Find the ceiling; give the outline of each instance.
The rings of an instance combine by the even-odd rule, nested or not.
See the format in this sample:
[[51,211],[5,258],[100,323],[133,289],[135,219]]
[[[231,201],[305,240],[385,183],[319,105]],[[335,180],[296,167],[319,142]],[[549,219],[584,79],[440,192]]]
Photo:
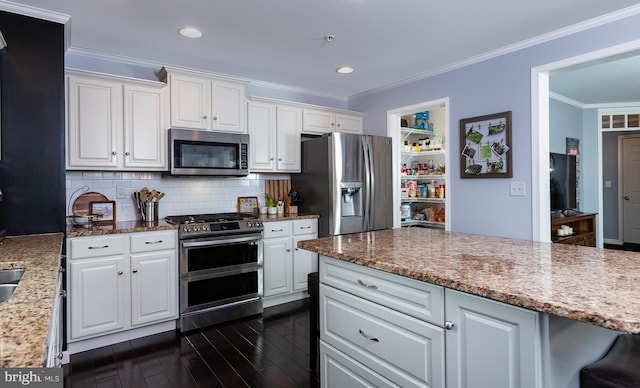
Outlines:
[[[179,2],[162,0],[93,0],[89,6],[86,0],[20,0],[12,3],[0,0],[0,11],[25,5],[71,16],[69,47],[73,54],[91,56],[113,56],[120,61],[142,61],[147,64],[168,65],[196,69],[279,85],[333,97],[344,98],[421,78],[501,52],[531,39],[629,7],[627,11],[640,12],[637,0],[542,0],[525,2],[506,0],[453,0],[449,1],[399,0],[243,0],[221,1],[183,0]],[[178,29],[188,25],[198,27],[204,33],[201,39],[186,39],[177,34]],[[577,100],[593,101],[581,95],[571,95],[571,81],[558,84],[559,92]],[[349,75],[337,74],[336,69],[344,64],[356,69]],[[332,34],[333,40],[324,39]]]

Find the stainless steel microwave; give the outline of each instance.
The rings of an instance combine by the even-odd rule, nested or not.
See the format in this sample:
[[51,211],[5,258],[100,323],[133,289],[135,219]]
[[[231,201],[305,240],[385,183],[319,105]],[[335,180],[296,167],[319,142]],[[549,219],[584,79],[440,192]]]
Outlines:
[[249,135],[229,133],[180,129],[170,128],[169,133],[169,159],[170,163],[169,174],[174,175],[199,176],[245,176],[249,174],[248,165],[248,157]]

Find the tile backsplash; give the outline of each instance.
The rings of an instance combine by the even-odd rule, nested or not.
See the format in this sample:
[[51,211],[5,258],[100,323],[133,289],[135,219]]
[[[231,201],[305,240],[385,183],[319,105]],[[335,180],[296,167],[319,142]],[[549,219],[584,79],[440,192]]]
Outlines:
[[132,196],[133,192],[138,191],[145,187],[165,193],[165,197],[159,202],[159,218],[163,218],[168,215],[231,212],[237,211],[237,197],[244,196],[257,196],[261,205],[265,200],[265,179],[290,179],[289,174],[251,174],[245,177],[172,177],[164,176],[159,172],[94,172],[66,171],[66,183],[67,215],[71,214],[73,201],[82,193],[86,191],[93,191],[101,193],[110,200],[116,200],[116,215],[117,221],[127,221],[140,219]]

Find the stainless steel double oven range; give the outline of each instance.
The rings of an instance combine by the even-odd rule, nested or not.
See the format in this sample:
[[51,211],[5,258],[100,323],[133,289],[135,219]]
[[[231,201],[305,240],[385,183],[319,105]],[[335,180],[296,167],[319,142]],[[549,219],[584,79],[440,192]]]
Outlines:
[[180,287],[179,306],[180,310],[179,327],[182,332],[238,318],[262,313],[263,277],[262,222],[251,214],[235,213],[219,213],[184,216],[169,216],[164,219],[168,222],[179,225],[179,278]]

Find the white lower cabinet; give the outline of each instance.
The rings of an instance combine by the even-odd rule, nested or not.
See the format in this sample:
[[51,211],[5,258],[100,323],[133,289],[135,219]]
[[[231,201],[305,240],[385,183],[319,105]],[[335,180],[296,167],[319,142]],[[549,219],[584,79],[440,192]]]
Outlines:
[[331,258],[320,256],[320,335],[321,387],[347,386],[424,387],[542,387],[540,347],[540,314],[532,311]]
[[[177,236],[175,230],[167,231],[136,233],[91,237],[69,238],[68,283],[68,346],[71,353],[105,345],[126,339],[174,328],[177,311],[178,276],[177,271]],[[164,323],[154,329],[150,325]]]
[[540,371],[541,365],[539,351],[540,338],[539,313],[453,290],[447,289],[445,295],[445,306],[447,321],[453,323],[453,328],[446,331],[446,340],[447,388],[516,387],[539,387],[541,383]]
[[318,254],[296,248],[297,242],[301,240],[317,239],[317,219],[303,219],[287,221],[264,222],[263,254],[264,264],[263,268],[264,274],[264,307],[268,307],[306,297],[307,281],[307,274],[317,271]]

